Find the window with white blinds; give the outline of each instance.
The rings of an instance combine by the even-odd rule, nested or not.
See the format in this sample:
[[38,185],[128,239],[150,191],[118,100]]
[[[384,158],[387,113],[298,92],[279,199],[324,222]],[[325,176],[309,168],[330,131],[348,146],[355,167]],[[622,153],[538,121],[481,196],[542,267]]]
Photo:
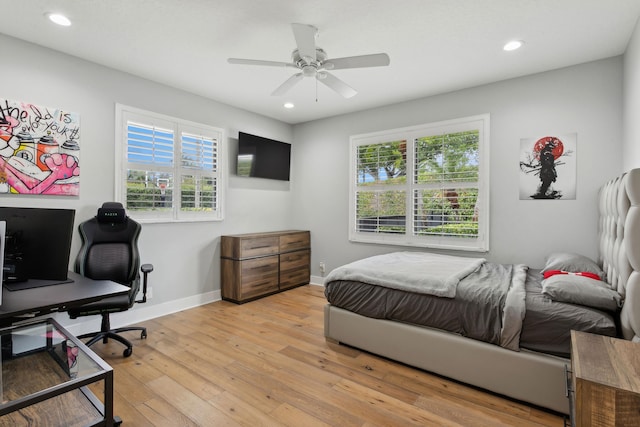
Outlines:
[[489,115],[477,116],[351,137],[350,241],[477,251],[488,251],[489,198],[488,179]]
[[223,220],[221,193],[222,184],[221,155],[223,130],[125,106],[116,105],[117,133],[116,198],[124,204],[132,217],[142,220],[170,221],[193,220]]

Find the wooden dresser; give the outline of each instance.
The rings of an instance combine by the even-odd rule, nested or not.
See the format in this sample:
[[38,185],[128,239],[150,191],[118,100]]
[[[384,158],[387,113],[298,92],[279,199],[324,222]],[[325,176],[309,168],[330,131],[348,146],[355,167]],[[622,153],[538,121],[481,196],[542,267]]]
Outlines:
[[310,231],[290,230],[284,231],[221,236],[221,283],[222,299],[238,303],[242,303],[298,286],[308,284],[310,279]]
[[640,426],[640,343],[581,332],[572,331],[572,370],[571,379],[572,387],[571,400],[573,420],[572,425],[581,427],[596,426]]

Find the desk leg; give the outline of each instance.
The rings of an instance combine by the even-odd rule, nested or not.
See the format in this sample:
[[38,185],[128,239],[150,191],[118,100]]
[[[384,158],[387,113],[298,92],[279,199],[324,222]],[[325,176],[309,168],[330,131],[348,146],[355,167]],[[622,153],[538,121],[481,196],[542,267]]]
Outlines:
[[122,421],[119,417],[113,415],[113,394],[114,390],[113,385],[113,371],[111,370],[106,374],[106,378],[104,380],[104,405],[86,386],[79,388],[82,392],[90,401],[95,408],[99,410],[99,412],[103,414],[104,418],[105,426],[109,427],[116,426],[116,427],[121,425]]
[[105,412],[105,419],[107,423],[107,426],[111,426],[114,424],[113,407],[113,394],[114,390],[113,383],[113,372],[112,370],[108,372],[104,382],[104,390]]

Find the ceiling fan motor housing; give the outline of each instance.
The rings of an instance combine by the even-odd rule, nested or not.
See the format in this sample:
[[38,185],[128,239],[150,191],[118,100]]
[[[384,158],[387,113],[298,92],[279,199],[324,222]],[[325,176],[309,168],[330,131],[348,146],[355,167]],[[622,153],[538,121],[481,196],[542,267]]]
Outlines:
[[315,77],[318,71],[323,68],[323,62],[327,59],[327,55],[325,51],[320,48],[316,48],[316,59],[311,58],[307,57],[301,57],[298,49],[295,49],[292,54],[292,60],[296,65],[302,72],[305,77]]

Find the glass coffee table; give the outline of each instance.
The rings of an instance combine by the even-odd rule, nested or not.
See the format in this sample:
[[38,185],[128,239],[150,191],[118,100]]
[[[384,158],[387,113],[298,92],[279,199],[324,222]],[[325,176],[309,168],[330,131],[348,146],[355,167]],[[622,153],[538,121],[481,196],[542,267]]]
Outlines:
[[[91,350],[51,318],[8,328],[0,329],[2,369],[0,379],[0,426],[36,425],[41,426],[111,426],[120,424],[121,420],[113,415],[113,369]],[[101,395],[99,399],[92,390]]]

